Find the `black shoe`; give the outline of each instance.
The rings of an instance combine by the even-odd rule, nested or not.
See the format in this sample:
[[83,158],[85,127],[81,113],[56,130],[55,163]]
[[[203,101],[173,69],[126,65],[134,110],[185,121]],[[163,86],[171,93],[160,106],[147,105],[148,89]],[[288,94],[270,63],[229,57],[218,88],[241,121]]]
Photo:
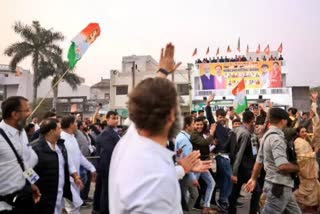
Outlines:
[[81,208],[87,208],[91,206],[87,203],[85,202],[84,202],[83,203],[81,206]]
[[219,209],[223,212],[228,212],[228,204],[226,203],[219,202],[219,200],[217,200],[216,203]]
[[85,200],[84,199],[85,203],[93,204],[91,203],[93,203],[93,199],[89,197]]
[[241,208],[245,206],[244,205],[242,202],[237,201],[236,206],[237,204],[237,208]]

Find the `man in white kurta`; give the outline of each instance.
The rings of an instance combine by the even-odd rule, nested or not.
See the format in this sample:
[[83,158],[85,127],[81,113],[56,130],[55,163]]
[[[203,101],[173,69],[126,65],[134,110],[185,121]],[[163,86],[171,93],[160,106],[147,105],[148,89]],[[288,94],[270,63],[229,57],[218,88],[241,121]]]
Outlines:
[[[61,123],[63,130],[61,133],[61,139],[65,139],[65,146],[67,150],[68,156],[69,161],[72,162],[76,169],[78,174],[80,174],[80,165],[87,169],[89,171],[93,174],[95,174],[96,169],[95,168],[82,154],[74,134],[77,129],[77,127],[75,121],[70,123],[68,127],[66,129],[66,123],[65,125],[63,120],[67,118],[63,118]],[[74,182],[73,178],[70,177],[71,187],[71,189],[73,200],[72,204],[71,204],[67,202],[66,205],[66,210],[70,213],[80,213],[80,206],[81,206],[83,202],[81,198],[80,197],[80,190],[76,184]]]

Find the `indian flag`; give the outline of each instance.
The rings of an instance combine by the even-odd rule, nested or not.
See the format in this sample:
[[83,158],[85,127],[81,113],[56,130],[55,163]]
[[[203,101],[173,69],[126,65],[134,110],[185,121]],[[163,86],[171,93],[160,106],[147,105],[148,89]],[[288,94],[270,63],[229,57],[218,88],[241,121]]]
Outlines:
[[96,39],[100,34],[100,28],[98,23],[91,23],[85,28],[71,41],[71,45],[69,49],[68,54],[69,66],[71,69],[75,67],[76,63],[80,60],[89,47]]
[[236,87],[232,90],[232,94],[235,96],[234,105],[235,112],[238,114],[244,111],[248,106],[247,101],[245,87],[245,83],[243,78]]

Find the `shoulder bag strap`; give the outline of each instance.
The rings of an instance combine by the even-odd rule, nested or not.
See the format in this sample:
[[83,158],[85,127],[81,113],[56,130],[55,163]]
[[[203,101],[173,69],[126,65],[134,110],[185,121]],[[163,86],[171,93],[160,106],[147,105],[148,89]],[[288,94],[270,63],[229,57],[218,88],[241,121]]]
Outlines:
[[6,134],[2,128],[0,128],[0,133],[7,142],[11,148],[15,155],[20,166],[23,172],[24,170],[25,172],[25,168],[23,162],[23,161],[17,152],[15,148],[9,138]]

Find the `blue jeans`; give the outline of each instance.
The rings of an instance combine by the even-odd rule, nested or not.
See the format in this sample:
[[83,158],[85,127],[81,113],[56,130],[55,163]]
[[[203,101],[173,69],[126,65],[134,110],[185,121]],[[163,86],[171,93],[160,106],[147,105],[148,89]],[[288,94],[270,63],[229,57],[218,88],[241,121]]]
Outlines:
[[230,197],[232,190],[232,183],[231,179],[232,171],[231,167],[230,160],[218,155],[217,157],[216,155],[217,171],[217,177],[220,188],[219,201],[221,203],[229,204],[228,202],[228,198]]
[[214,192],[215,182],[212,176],[209,171],[205,172],[204,172],[196,174],[197,180],[201,175],[201,177],[204,181],[206,184],[206,189],[204,199],[202,199],[201,204],[205,207],[210,207],[210,203],[212,196],[213,190]]

